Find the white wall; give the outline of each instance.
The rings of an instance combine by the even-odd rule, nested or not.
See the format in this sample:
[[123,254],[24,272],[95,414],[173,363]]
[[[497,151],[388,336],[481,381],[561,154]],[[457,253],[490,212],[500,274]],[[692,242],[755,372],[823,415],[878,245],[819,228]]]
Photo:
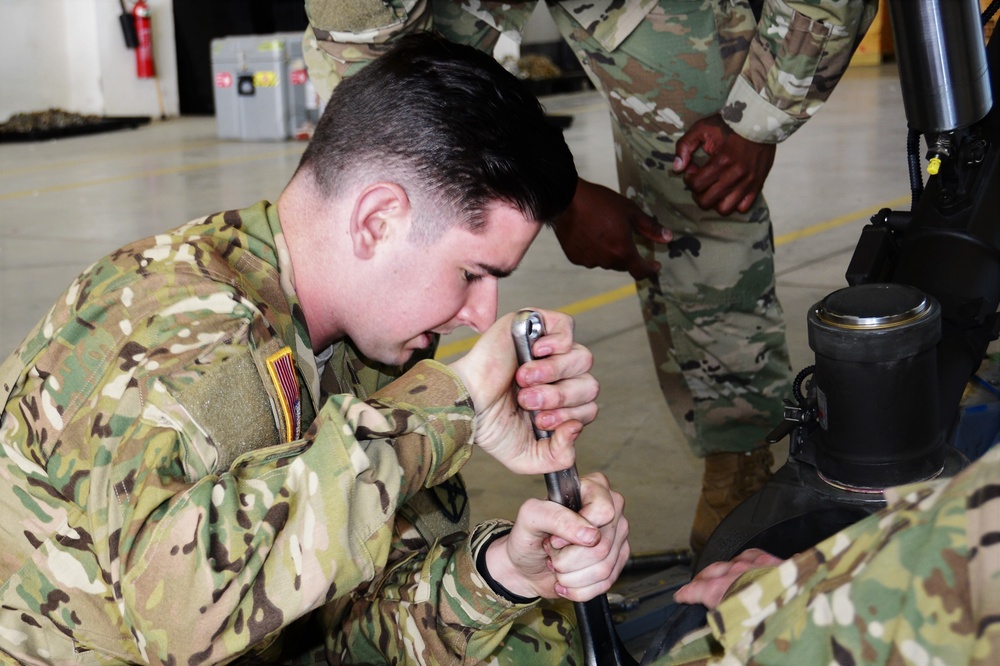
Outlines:
[[[157,83],[162,94],[163,109],[167,115],[177,115],[179,110],[172,8],[172,0],[147,0],[150,7],[157,79],[137,79],[135,73],[135,53],[125,47],[118,17],[121,12],[119,0],[0,0],[0,102],[0,120],[6,120],[15,112],[39,111],[54,107],[73,112],[111,116],[149,116],[159,119],[161,112]],[[126,7],[130,8],[134,0],[126,0]]]
[[[0,121],[6,120],[14,113],[46,110],[53,107],[80,113],[110,116],[149,116],[158,119],[162,113],[157,91],[158,82],[164,112],[169,116],[179,115],[179,105],[172,0],[146,0],[150,7],[157,79],[138,79],[135,75],[135,52],[125,48],[118,17],[121,12],[119,0],[0,0]],[[525,31],[524,44],[561,39],[543,3],[539,4]],[[519,47],[512,42],[507,50],[516,55]],[[135,0],[125,0],[126,7],[131,8]]]

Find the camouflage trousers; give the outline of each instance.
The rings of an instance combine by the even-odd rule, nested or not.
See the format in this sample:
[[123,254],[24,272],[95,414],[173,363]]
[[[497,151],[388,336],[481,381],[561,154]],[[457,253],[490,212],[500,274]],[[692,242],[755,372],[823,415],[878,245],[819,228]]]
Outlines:
[[[718,112],[741,68],[755,24],[747,2],[724,0],[662,0],[614,51],[601,46],[558,2],[547,5],[562,35],[610,107],[620,190],[674,233],[675,241],[661,247],[637,238],[644,253],[660,262],[663,268],[655,277],[636,283],[660,388],[693,453],[700,457],[719,452],[752,450],[782,418],[783,398],[791,396],[791,372],[782,310],[775,293],[772,229],[769,210],[762,195],[747,214],[720,215],[697,207],[679,175],[671,171],[675,143],[696,120]],[[520,30],[530,17],[535,3],[476,2],[476,16],[456,1],[394,0],[395,21],[349,41],[335,34],[333,41],[315,38],[329,33],[307,33],[304,54],[320,95],[371,60],[397,36],[416,30],[432,29],[449,38],[490,52],[504,30]]]
[[790,395],[791,370],[785,335],[783,312],[774,290],[773,235],[769,210],[762,194],[748,213],[724,216],[698,208],[673,165],[675,143],[696,120],[719,111],[744,59],[725,48],[753,29],[748,8],[711,0],[699,3],[662,1],[614,51],[608,52],[559,5],[549,6],[554,19],[592,81],[610,104],[620,191],[673,232],[675,241],[665,246],[637,238],[643,253],[663,265],[660,273],[636,284],[661,390],[672,413],[697,456],[726,451],[744,451],[759,447],[764,436],[782,420],[783,398]]

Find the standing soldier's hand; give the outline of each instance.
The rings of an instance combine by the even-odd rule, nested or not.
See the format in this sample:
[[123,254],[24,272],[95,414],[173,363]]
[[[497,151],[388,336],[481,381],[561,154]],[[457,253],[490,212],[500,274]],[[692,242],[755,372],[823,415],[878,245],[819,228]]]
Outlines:
[[570,208],[555,222],[555,233],[567,258],[574,264],[590,268],[601,268],[618,271],[626,271],[638,281],[659,271],[660,264],[643,259],[636,246],[635,233],[657,243],[666,243],[673,239],[671,232],[659,225],[654,218],[646,214],[633,202],[612,189],[580,179]]
[[[744,138],[732,130],[717,113],[696,122],[677,143],[674,171],[683,174],[684,181],[690,190],[697,205],[706,210],[715,210],[724,216],[735,211],[742,213],[748,212],[762,189],[767,176],[773,164],[776,150],[775,144],[757,143]],[[694,163],[693,156],[699,147],[708,155],[707,161],[700,165]]]

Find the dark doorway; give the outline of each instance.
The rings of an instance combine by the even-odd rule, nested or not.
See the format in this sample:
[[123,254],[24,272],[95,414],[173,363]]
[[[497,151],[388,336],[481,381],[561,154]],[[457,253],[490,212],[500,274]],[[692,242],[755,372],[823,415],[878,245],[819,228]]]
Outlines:
[[270,34],[278,32],[304,31],[307,23],[303,0],[173,0],[180,111],[181,115],[214,115],[210,44],[212,39],[234,35]]

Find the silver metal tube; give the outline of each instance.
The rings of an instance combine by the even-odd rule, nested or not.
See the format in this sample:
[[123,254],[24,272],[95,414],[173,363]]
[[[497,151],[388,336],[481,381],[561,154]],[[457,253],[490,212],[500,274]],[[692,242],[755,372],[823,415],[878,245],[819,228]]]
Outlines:
[[978,0],[889,0],[888,4],[906,116],[910,126],[924,133],[949,132],[972,124],[983,118],[992,106],[985,46]]

